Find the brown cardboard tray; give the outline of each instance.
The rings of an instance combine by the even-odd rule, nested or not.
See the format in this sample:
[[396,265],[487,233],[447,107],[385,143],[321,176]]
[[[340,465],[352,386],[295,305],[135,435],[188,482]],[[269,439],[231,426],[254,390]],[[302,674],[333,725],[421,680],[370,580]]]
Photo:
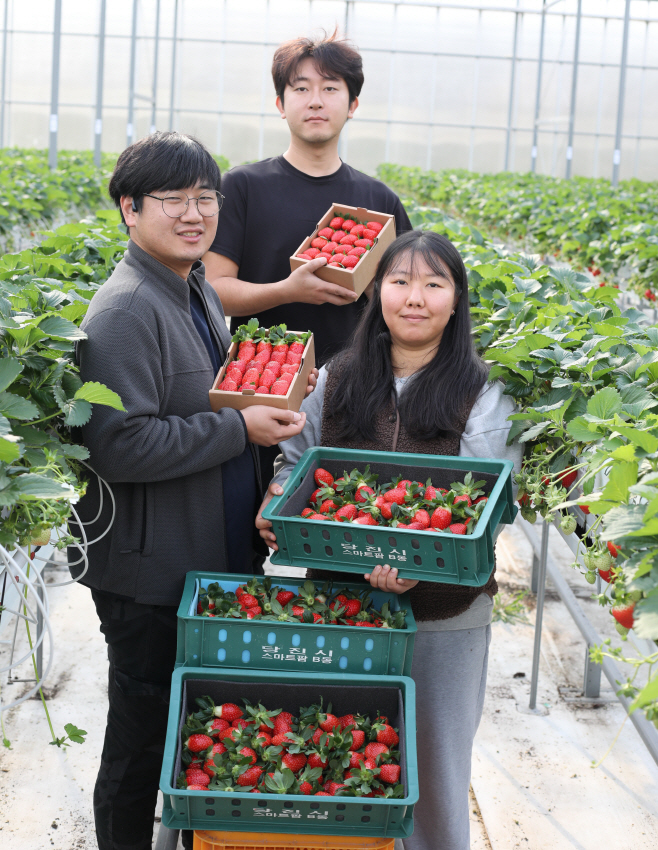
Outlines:
[[[303,353],[299,371],[295,375],[285,396],[275,396],[264,394],[258,394],[251,390],[246,390],[241,393],[216,389],[224,378],[226,370],[231,361],[235,359],[238,349],[238,343],[232,342],[225,361],[214,381],[209,393],[210,405],[214,412],[225,407],[241,410],[254,405],[262,405],[280,409],[298,411],[305,396],[309,374],[315,365],[314,344],[313,334],[308,339]],[[291,333],[304,333],[298,330]]]
[[334,202],[319,222],[314,232],[303,241],[290,258],[291,271],[295,270],[308,261],[296,256],[310,246],[311,242],[317,235],[318,231],[327,226],[335,216],[347,213],[362,222],[375,221],[383,225],[372,247],[354,269],[341,269],[334,267],[324,266],[316,270],[315,274],[322,279],[349,289],[361,295],[374,277],[377,265],[384,251],[396,238],[395,217],[391,215]]

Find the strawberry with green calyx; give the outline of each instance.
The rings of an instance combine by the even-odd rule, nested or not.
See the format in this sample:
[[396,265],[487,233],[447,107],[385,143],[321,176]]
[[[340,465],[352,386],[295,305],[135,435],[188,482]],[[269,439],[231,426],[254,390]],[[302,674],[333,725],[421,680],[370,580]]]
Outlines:
[[451,489],[457,496],[457,497],[465,495],[470,499],[469,504],[477,497],[485,495],[485,490],[479,489],[486,485],[486,480],[474,481],[472,473],[468,472],[465,477],[463,483],[457,482],[453,482],[451,485]]
[[373,789],[381,786],[377,780],[381,770],[379,767],[370,768],[361,762],[357,768],[351,767],[345,776],[344,784],[358,796],[372,796]]
[[576,531],[577,523],[576,518],[569,514],[565,514],[562,518],[560,522],[560,527],[565,534],[569,535]]
[[[326,470],[322,468],[317,468],[314,473],[314,480],[319,487],[323,487],[332,488],[334,483],[334,477]],[[333,495],[335,491],[333,489],[331,495]]]
[[624,634],[634,627],[634,616],[635,602],[630,602],[625,604],[616,604],[611,610],[612,615],[620,626],[627,631],[620,633]]
[[322,775],[322,768],[316,767],[311,767],[307,764],[299,775],[297,782],[296,793],[304,795],[311,795],[321,788],[318,782]]
[[612,558],[617,558],[621,551],[621,548],[611,541],[607,541],[607,548]]
[[274,729],[275,725],[274,719],[280,714],[281,709],[276,709],[269,712],[260,702],[256,707],[244,699],[246,712],[250,722],[260,731],[269,732]]

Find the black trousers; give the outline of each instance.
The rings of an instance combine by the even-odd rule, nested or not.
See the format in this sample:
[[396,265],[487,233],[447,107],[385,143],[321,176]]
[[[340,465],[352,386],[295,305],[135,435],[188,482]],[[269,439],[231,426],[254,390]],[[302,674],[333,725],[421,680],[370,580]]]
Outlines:
[[109,707],[101,764],[94,791],[94,815],[99,850],[151,850],[155,810],[166,735],[171,676],[174,669],[176,650],[176,608],[172,606],[150,606],[91,590],[101,624],[100,628],[108,645],[109,673],[108,687]]

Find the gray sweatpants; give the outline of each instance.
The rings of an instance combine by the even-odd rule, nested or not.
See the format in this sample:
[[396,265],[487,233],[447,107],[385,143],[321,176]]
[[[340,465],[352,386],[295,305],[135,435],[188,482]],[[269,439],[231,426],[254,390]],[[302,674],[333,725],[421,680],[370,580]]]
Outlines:
[[[415,830],[412,836],[403,842],[404,850],[470,850],[469,793],[473,741],[481,718],[485,691],[491,626],[483,627],[453,631],[419,631],[416,636],[412,674],[416,685],[417,735],[417,751],[420,795],[414,811]],[[398,840],[395,850],[402,850]]]

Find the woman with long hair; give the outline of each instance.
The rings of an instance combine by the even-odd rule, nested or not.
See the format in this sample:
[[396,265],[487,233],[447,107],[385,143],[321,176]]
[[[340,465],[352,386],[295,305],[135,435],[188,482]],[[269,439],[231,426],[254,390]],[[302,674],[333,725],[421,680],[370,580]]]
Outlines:
[[[270,523],[261,517],[263,506],[276,495],[306,448],[319,445],[370,450],[509,459],[520,469],[522,451],[518,445],[506,445],[511,422],[506,419],[516,409],[499,382],[488,382],[488,367],[479,357],[472,343],[466,267],[451,241],[431,231],[411,231],[402,235],[384,252],[378,267],[371,296],[350,344],[321,370],[316,389],[301,405],[308,419],[302,432],[284,443],[275,467],[275,475],[256,523],[269,548],[278,548]],[[395,593],[410,591],[411,606],[419,628],[414,650],[412,676],[416,683],[418,754],[420,797],[415,807],[415,833],[404,841],[405,850],[469,850],[468,798],[473,741],[483,708],[494,594],[498,591],[494,573],[483,588],[402,579],[395,568],[383,563],[364,576],[374,588]],[[345,581],[345,574],[328,573],[335,581]],[[323,578],[328,574],[310,571],[310,578]]]

